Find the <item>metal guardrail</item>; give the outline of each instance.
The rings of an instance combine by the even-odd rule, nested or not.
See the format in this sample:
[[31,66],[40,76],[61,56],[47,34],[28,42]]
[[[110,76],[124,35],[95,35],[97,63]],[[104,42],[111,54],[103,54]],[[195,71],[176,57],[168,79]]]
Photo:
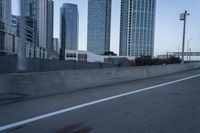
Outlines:
[[[184,52],[184,56],[200,56],[200,52]],[[181,56],[182,54],[182,52],[168,52],[167,55],[170,56],[170,55],[177,56]]]

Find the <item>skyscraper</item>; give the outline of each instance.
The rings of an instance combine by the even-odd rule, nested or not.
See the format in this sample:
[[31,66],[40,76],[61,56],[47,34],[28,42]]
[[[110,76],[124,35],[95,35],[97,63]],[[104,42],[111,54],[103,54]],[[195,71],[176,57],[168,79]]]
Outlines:
[[18,16],[12,15],[11,18],[11,26],[14,36],[14,40],[13,51],[16,55],[18,53],[19,39],[19,34],[20,20],[19,21],[20,17]]
[[11,55],[9,54],[14,54],[14,49],[15,45],[14,47],[15,42],[14,38],[14,34],[11,27],[11,0],[0,0],[0,56]]
[[142,55],[145,56],[153,56],[154,54],[154,45],[155,25],[156,4],[156,0],[121,0],[121,10],[120,31],[120,43],[119,54],[122,56],[135,56],[137,57]]
[[30,30],[27,32],[26,33],[26,39],[28,42],[33,44],[34,45],[39,45],[38,36],[39,36],[38,27],[38,13],[37,0],[23,0],[24,5],[24,9],[23,9],[25,16],[24,14],[25,18],[25,24],[27,28],[28,26]]
[[79,21],[79,17],[78,8],[76,4],[65,3],[61,8],[60,13],[61,17],[60,15],[61,28],[60,30],[61,48],[61,59],[65,59],[65,50],[78,50],[78,45]]
[[[48,58],[53,50],[53,18],[54,8],[54,4],[53,0],[24,0],[24,9],[26,20],[26,26],[30,28],[28,29],[33,29],[26,32],[26,35],[27,41],[34,45],[39,46],[40,52],[39,58],[43,57],[43,58]],[[44,53],[44,51],[47,51],[47,57],[46,57],[46,53],[44,56],[43,54],[41,55],[41,52]]]
[[88,0],[88,31],[87,46],[87,50],[93,53],[100,55],[104,54],[106,52],[110,51],[110,41],[111,23],[111,8],[112,0]]
[[39,0],[38,3],[39,1],[38,16],[38,20],[39,36],[39,45],[44,48],[46,48],[47,52],[47,54],[48,58],[53,50],[53,22],[54,6],[54,2],[51,0]]

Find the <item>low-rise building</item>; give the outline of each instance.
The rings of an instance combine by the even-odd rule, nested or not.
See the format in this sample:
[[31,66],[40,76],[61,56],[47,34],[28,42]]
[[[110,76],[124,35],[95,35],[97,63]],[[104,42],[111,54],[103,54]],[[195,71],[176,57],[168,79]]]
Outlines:
[[31,43],[30,44],[27,40],[25,43],[26,43],[26,57],[29,58],[33,58],[46,59],[47,57],[47,53],[46,49],[43,48],[37,45],[35,45]]
[[88,51],[83,51],[79,50],[81,51],[71,50],[65,50],[65,60],[73,60],[83,62],[102,62],[102,63],[104,62],[104,58],[102,56],[98,55],[95,54]]
[[[91,52],[82,50],[78,51],[74,50],[65,50],[65,60],[71,60],[83,62],[97,62],[102,63],[117,64],[118,64],[120,60],[121,61],[125,59],[129,61],[135,60],[135,57],[119,56],[109,56],[97,55]],[[119,61],[118,62],[118,63],[115,62]]]

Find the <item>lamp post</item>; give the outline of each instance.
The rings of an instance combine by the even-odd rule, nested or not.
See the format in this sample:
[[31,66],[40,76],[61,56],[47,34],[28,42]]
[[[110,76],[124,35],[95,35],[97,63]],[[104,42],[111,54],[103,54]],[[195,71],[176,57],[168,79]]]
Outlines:
[[24,8],[24,0],[20,0],[19,4],[20,3],[19,7],[20,5],[20,15],[21,13],[20,20],[20,43],[18,47],[18,51],[17,62],[17,71],[20,72],[25,72],[27,70],[26,57],[26,53],[25,46],[26,48],[25,41],[25,29],[24,27],[25,23],[25,19],[24,21],[25,15],[23,10]]
[[189,52],[188,54],[189,50],[189,45],[190,41],[194,40],[193,39],[189,39],[188,41],[187,39],[187,62],[189,59]]
[[[191,60],[191,54],[190,53],[189,59],[189,63]],[[190,52],[191,53],[191,47],[189,50]]]
[[184,63],[184,56],[185,42],[185,38],[186,24],[187,16],[190,15],[187,11],[186,9],[185,12],[180,15],[180,20],[183,21],[184,21],[183,30],[183,36],[182,49],[182,63]]

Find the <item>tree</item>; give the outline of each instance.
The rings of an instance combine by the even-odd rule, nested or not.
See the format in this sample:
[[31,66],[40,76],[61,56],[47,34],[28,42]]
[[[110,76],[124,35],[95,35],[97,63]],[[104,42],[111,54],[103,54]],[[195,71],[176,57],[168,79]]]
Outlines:
[[102,55],[113,56],[117,56],[117,54],[116,54],[112,51],[107,51]]

